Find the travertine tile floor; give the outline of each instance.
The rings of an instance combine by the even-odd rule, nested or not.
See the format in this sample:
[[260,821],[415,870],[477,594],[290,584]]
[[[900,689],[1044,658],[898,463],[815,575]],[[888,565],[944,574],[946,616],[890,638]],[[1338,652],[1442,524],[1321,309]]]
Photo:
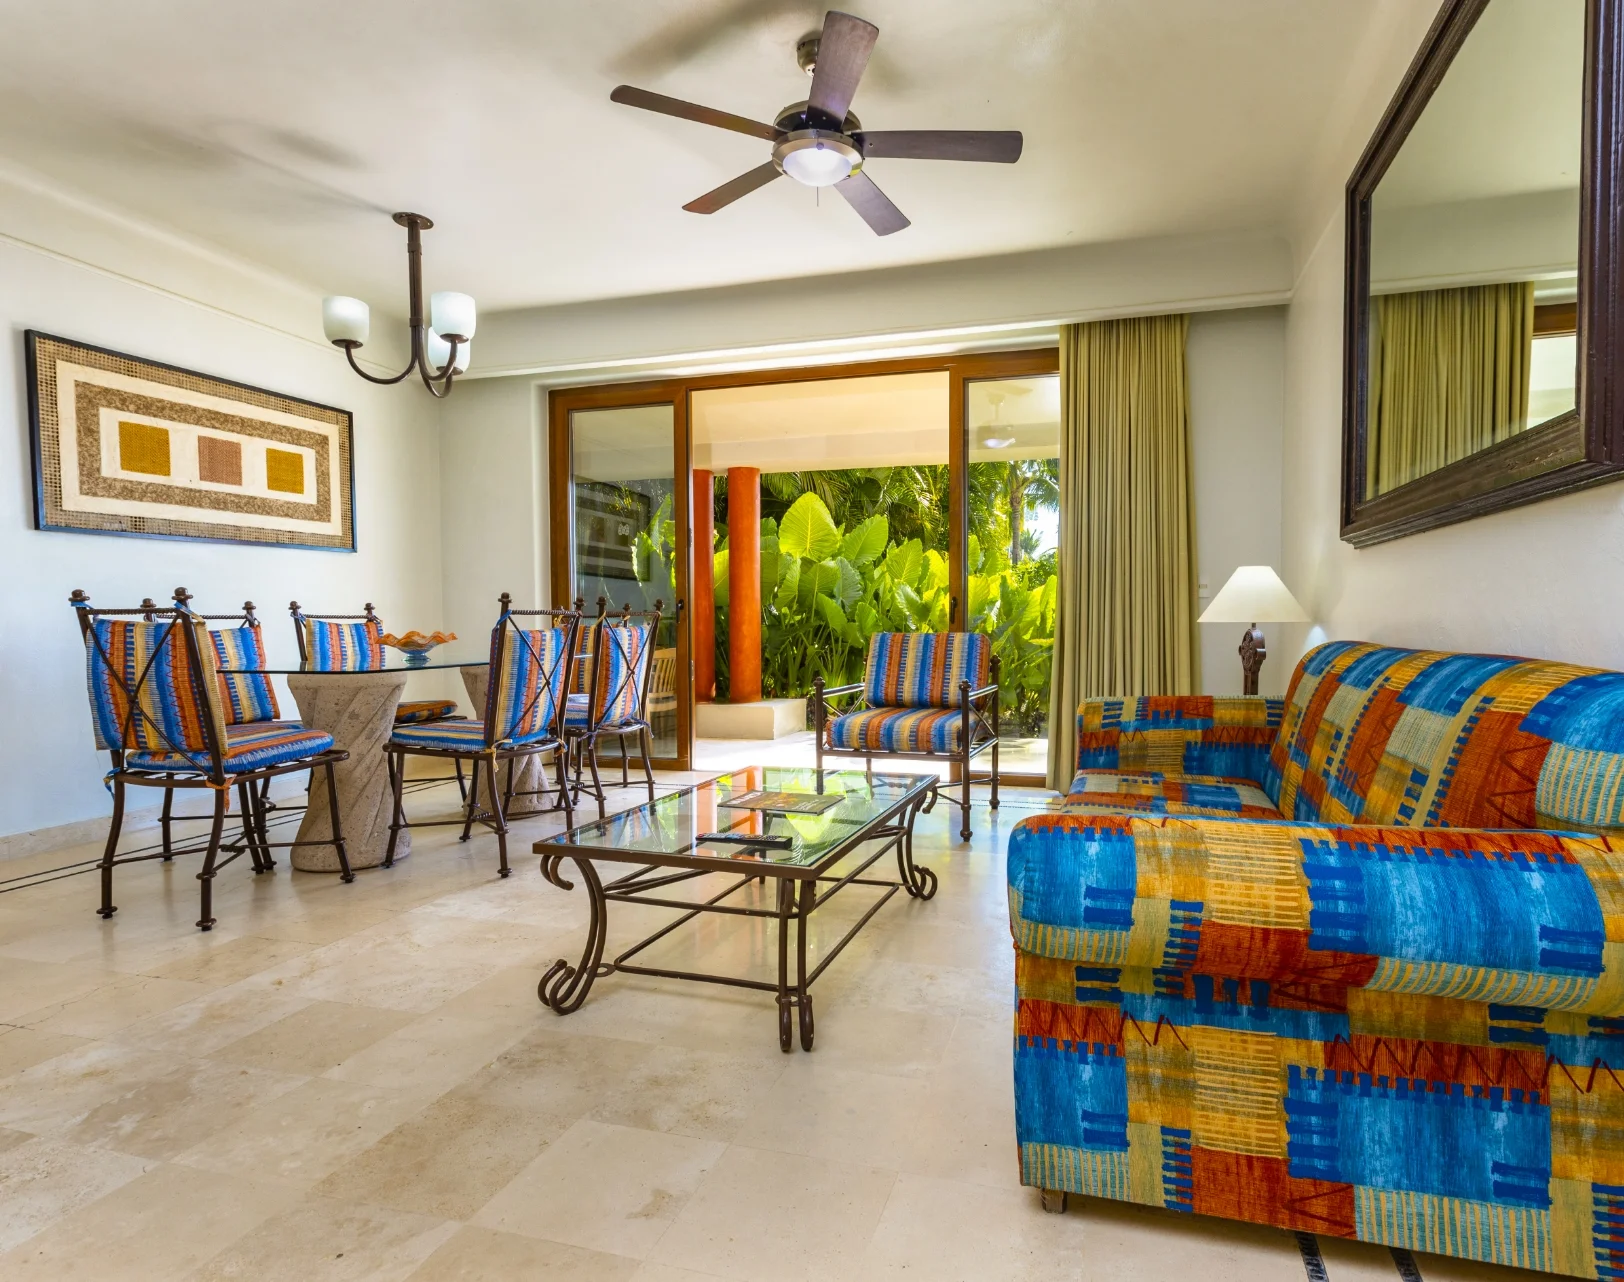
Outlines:
[[[817,1049],[781,1055],[770,996],[615,975],[601,981],[579,1013],[559,1019],[535,1000],[542,969],[581,948],[584,902],[544,882],[528,849],[550,821],[516,824],[513,878],[497,880],[493,837],[458,844],[452,829],[418,830],[410,860],[343,885],[331,877],[230,867],[217,882],[217,929],[196,932],[195,861],[120,870],[115,920],[100,922],[90,876],[0,896],[0,1279],[474,1279],[801,1280],[1200,1279],[1204,1282],[1299,1282],[1306,1268],[1292,1234],[1095,1202],[1049,1216],[1018,1182],[1014,1152],[1009,1030],[1012,964],[1001,858],[1009,829],[1043,798],[1015,793],[995,816],[978,806],[974,841],[960,845],[948,806],[921,820],[919,855],[942,879],[932,903],[894,899],[817,985]],[[666,959],[765,969],[774,953],[765,923],[709,917],[661,950]],[[1398,1277],[1388,1252],[1356,1244],[1320,1243],[1332,1282]],[[1511,1273],[1422,1256],[1427,1279],[1510,1278]],[[93,852],[68,851],[0,866],[4,877]],[[417,813],[447,810],[455,795],[443,787],[413,796]],[[831,929],[865,907],[855,890],[829,906]],[[660,916],[618,913],[611,946]]]

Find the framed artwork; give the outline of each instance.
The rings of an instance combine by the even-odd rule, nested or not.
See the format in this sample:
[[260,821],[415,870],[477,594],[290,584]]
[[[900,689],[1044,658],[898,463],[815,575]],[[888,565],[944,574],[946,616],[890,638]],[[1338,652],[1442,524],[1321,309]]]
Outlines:
[[602,482],[577,481],[575,485],[576,553],[578,571],[581,576],[631,580],[636,578],[635,545],[637,535],[647,529],[651,519],[652,505],[649,496],[634,489]]
[[29,330],[25,335],[37,529],[161,537],[355,551],[351,415],[347,411]]

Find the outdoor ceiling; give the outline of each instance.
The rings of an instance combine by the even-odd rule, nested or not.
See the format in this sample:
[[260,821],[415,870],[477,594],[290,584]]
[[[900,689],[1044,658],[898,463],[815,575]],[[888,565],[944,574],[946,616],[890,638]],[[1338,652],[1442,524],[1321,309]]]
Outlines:
[[607,94],[621,80],[761,119],[805,95],[807,80],[794,64],[794,40],[820,22],[823,6],[775,0],[493,0],[449,6],[416,0],[290,0],[262,5],[205,0],[54,0],[45,4],[7,0],[0,56],[0,158],[94,202],[330,292],[353,293],[394,309],[403,290],[403,236],[387,214],[411,208],[437,221],[426,239],[427,287],[466,289],[487,309],[558,303],[1157,235],[1279,227],[1377,0],[871,0],[852,6],[881,29],[875,60],[852,106],[870,128],[1020,128],[1026,156],[1014,167],[876,160],[868,170],[915,224],[885,240],[871,235],[839,197],[780,181],[710,218],[683,213],[679,205],[767,158],[761,141],[612,105]]

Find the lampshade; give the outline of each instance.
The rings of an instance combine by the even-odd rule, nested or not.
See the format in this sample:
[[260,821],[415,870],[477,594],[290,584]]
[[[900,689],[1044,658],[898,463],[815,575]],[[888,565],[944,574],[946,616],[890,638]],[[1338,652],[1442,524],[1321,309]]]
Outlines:
[[476,327],[476,309],[475,300],[467,294],[450,291],[439,291],[430,296],[430,328],[438,334],[458,336],[469,340],[474,336]]
[[[431,329],[425,333],[425,353],[433,374],[444,368],[450,355],[450,342]],[[471,353],[471,342],[460,342],[457,349],[455,372],[462,373],[466,371],[469,365]]]
[[326,338],[333,343],[351,341],[359,344],[365,342],[369,333],[370,314],[368,305],[360,299],[344,296],[330,296],[323,299],[323,325]]
[[1203,623],[1281,623],[1309,621],[1309,617],[1270,565],[1239,566],[1198,619]]

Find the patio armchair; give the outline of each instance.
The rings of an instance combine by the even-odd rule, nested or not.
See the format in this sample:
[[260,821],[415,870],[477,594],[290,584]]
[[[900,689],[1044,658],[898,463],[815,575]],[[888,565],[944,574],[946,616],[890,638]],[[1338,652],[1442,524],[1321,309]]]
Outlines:
[[600,615],[595,625],[590,678],[586,692],[568,694],[564,722],[565,739],[570,748],[576,797],[583,791],[582,767],[590,767],[592,783],[588,790],[597,802],[600,819],[606,815],[606,798],[599,771],[599,741],[611,737],[619,742],[623,787],[629,784],[628,738],[635,737],[639,744],[650,802],[654,801],[655,785],[651,763],[651,732],[647,712],[653,650],[662,615],[663,601],[656,601],[653,611],[632,611],[628,604],[616,615],[604,617],[605,602],[600,597]]
[[[304,613],[297,601],[291,601],[289,608],[295,627],[301,663],[315,663],[320,668],[346,670],[382,665],[384,628],[371,603],[366,603],[363,615],[324,614],[314,615]],[[396,708],[395,725],[433,721],[456,716],[459,709],[455,699],[403,701]]]
[[[971,783],[990,783],[989,808],[998,809],[999,661],[991,652],[991,638],[979,633],[877,633],[870,638],[864,681],[827,689],[821,676],[814,679],[813,712],[818,769],[822,769],[825,758],[863,758],[872,773],[874,758],[955,764],[961,789],[961,839],[970,838]],[[973,775],[972,760],[990,750],[990,772]],[[858,705],[837,713],[830,701],[860,695]]]
[[[201,853],[199,929],[213,928],[212,883],[220,869],[247,853],[257,873],[273,867],[270,849],[301,844],[334,845],[345,882],[353,880],[337,815],[334,765],[349,758],[327,734],[275,718],[275,702],[267,681],[255,674],[221,674],[219,645],[257,644],[257,628],[228,629],[239,635],[217,642],[204,619],[188,609],[189,594],[178,588],[173,606],[159,608],[149,599],[129,609],[96,609],[80,589],[71,594],[86,650],[87,682],[97,747],[110,753],[112,768],[106,779],[113,798],[112,818],[101,864],[101,917],[110,918],[117,910],[112,901],[112,869],[120,864]],[[175,850],[167,835],[158,852],[117,854],[129,786],[162,787],[168,800],[176,789],[207,789],[212,795],[211,830],[206,844]],[[311,843],[269,842],[258,797],[260,784],[280,774],[323,768],[335,817],[332,840]],[[229,794],[236,787],[243,821],[241,839],[222,840]],[[227,706],[242,698],[248,701],[228,716]],[[249,712],[268,712],[270,717],[241,718]]]

